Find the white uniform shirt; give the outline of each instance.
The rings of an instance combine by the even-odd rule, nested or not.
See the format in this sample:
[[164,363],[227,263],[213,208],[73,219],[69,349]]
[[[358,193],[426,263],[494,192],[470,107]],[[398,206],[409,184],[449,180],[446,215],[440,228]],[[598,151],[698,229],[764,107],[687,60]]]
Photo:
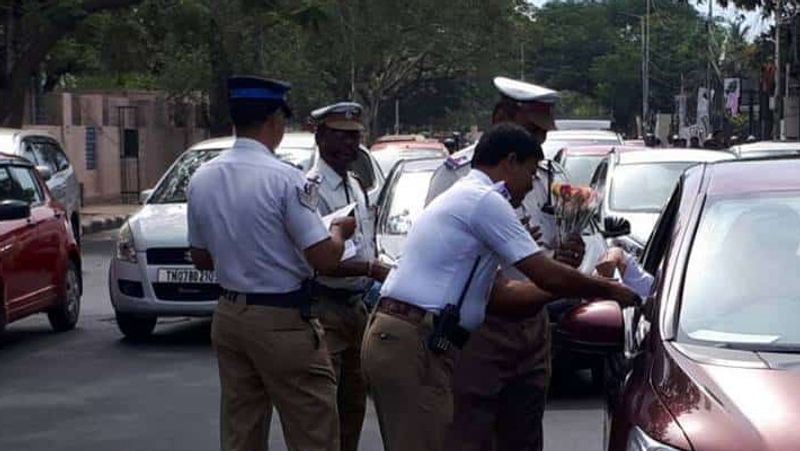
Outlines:
[[218,281],[223,288],[245,293],[285,293],[299,289],[303,281],[312,277],[312,271],[304,257],[303,250],[328,238],[328,233],[317,210],[315,187],[306,185],[306,180],[301,171],[281,161],[261,143],[250,139],[238,138],[230,150],[200,167],[192,177],[188,190],[188,234],[190,246],[207,250],[213,259]]
[[396,268],[392,270],[382,288],[381,295],[413,304],[437,313],[447,304],[457,304],[476,259],[480,256],[480,263],[469,286],[461,311],[461,325],[468,329],[475,329],[483,322],[486,306],[499,264],[511,265],[540,251],[529,232],[522,226],[506,196],[507,192],[503,183],[494,184],[486,174],[478,170],[472,170],[469,174],[439,196],[419,215],[409,232],[403,254]]
[[[354,259],[358,261],[369,261],[376,258],[374,224],[371,212],[368,206],[368,200],[357,179],[348,173],[346,181],[337,173],[320,157],[316,161],[314,165],[307,175],[308,181],[318,184],[320,199],[318,210],[323,215],[327,215],[353,202],[357,203],[355,213],[357,227],[352,239],[357,248],[357,252]],[[367,290],[371,283],[371,279],[364,277],[354,277],[342,278],[318,276],[317,281],[327,287],[357,291]]]
[[[524,197],[519,213],[520,217],[527,215],[530,219],[529,226],[539,226],[542,236],[539,242],[552,250],[555,246],[555,240],[557,231],[555,217],[551,214],[544,213],[541,208],[547,203],[549,190],[548,183],[548,175],[543,171],[539,171],[539,177],[534,183],[533,189]],[[465,148],[451,155],[433,174],[426,200],[427,204],[451,187],[457,181],[468,174],[471,169],[470,165],[475,149],[474,145]],[[562,177],[557,177],[554,181],[565,181]]]

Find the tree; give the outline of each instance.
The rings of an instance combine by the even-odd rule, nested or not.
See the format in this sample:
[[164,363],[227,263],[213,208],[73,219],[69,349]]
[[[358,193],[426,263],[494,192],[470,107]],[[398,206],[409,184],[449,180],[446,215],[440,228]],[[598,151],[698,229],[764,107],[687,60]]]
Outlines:
[[22,126],[25,94],[31,83],[31,79],[52,49],[66,36],[88,17],[99,12],[124,8],[139,2],[141,0],[61,0],[49,2],[43,2],[31,0],[4,0],[0,5],[0,37],[2,37],[2,51],[0,51],[0,75],[0,124],[15,127]]

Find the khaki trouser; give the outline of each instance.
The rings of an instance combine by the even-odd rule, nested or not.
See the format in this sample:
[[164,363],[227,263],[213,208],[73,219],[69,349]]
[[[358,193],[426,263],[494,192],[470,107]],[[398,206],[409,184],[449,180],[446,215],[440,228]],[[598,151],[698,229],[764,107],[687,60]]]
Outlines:
[[452,401],[451,382],[453,355],[435,355],[427,349],[426,341],[432,327],[430,314],[422,324],[416,324],[378,311],[371,317],[362,348],[362,364],[375,404],[385,451],[443,451],[446,432],[452,420]]
[[223,451],[252,451],[264,448],[265,418],[273,404],[280,417],[287,446],[290,451],[339,451],[338,422],[335,378],[324,340],[324,333],[318,321],[302,319],[298,310],[293,309],[252,306],[220,299],[212,322],[212,342],[217,355],[222,392],[221,433]]
[[454,418],[453,425],[448,434],[448,450],[471,451],[541,451],[543,446],[542,418],[544,413],[547,390],[551,373],[549,324],[547,313],[544,309],[539,315],[528,319],[508,319],[488,314],[485,323],[474,333],[455,362],[454,388]]
[[342,451],[357,451],[365,414],[367,389],[361,367],[361,347],[367,320],[367,310],[359,295],[337,299],[323,295],[317,295],[319,318],[325,329],[325,338],[337,380],[337,400],[340,428],[340,443]]

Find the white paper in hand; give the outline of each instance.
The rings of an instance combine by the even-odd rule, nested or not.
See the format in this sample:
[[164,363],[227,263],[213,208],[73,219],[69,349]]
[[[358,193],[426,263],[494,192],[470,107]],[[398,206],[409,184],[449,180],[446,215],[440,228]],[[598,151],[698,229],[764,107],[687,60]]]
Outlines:
[[325,228],[329,230],[333,221],[338,218],[343,218],[349,216],[354,210],[356,206],[356,203],[351,203],[323,217],[322,218]]

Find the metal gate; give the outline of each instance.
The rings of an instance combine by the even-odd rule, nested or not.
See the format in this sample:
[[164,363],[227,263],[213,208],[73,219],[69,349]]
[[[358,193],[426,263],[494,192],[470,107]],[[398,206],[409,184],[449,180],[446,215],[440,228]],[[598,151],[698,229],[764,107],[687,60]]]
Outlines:
[[139,202],[139,197],[141,189],[140,182],[139,137],[139,133],[137,121],[137,115],[138,111],[136,106],[119,106],[118,111],[120,138],[120,189],[122,202],[128,204],[135,204]]

